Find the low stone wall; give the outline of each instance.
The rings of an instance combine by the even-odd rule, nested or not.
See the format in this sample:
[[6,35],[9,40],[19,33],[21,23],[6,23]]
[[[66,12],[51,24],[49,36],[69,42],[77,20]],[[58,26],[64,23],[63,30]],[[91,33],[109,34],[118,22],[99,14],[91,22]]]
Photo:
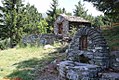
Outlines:
[[60,80],[67,80],[65,79],[72,80],[97,80],[98,73],[101,69],[99,66],[95,65],[81,63],[77,62],[69,61],[62,61],[64,62],[60,62],[59,67],[59,69],[58,69],[60,73],[59,72],[60,78]]
[[23,37],[22,42],[22,43],[27,44],[38,45],[42,44],[43,45],[49,44],[53,44],[55,39],[55,35],[53,34],[30,34],[32,35],[27,35]]
[[59,80],[119,80],[119,72],[115,72],[107,71],[108,72],[102,71],[101,67],[97,66],[98,65],[88,64],[82,63],[71,61],[66,60],[68,61],[63,61],[58,64],[59,65],[58,69],[59,73]]

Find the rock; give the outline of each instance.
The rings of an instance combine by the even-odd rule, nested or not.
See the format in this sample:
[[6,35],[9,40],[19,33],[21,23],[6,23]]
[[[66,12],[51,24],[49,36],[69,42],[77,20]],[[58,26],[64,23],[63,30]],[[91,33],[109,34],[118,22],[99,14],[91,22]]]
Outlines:
[[111,54],[111,67],[114,69],[119,71],[119,51],[113,51],[109,54]]
[[46,45],[45,44],[44,49],[53,49],[56,48],[50,45]]
[[103,73],[101,78],[98,80],[119,80],[119,73],[109,72],[107,73]]
[[61,76],[61,79],[64,78],[71,80],[82,80],[88,78],[87,80],[91,78],[96,78],[97,76],[97,74],[100,70],[99,66],[95,65],[81,63],[77,62],[69,61],[63,61],[59,63],[58,72],[59,70],[59,76]]

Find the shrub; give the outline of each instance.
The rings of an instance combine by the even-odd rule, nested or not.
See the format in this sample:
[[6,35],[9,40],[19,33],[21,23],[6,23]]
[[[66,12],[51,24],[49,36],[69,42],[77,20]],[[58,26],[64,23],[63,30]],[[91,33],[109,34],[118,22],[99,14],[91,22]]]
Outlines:
[[3,50],[9,48],[10,44],[10,39],[3,39],[5,40],[0,40],[0,49]]

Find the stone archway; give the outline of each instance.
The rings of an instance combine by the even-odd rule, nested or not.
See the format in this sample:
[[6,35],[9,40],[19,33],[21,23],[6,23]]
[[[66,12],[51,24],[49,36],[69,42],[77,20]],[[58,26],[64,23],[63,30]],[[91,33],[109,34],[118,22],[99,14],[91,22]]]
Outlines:
[[94,29],[90,27],[82,27],[84,28],[80,28],[77,32],[73,38],[72,42],[70,43],[69,48],[67,52],[67,56],[68,60],[76,61],[80,61],[78,62],[82,61],[80,60],[82,55],[89,59],[89,63],[88,61],[89,64],[94,64],[102,67],[103,68],[107,68],[109,65],[109,47],[108,47],[106,42],[104,38],[101,33]]

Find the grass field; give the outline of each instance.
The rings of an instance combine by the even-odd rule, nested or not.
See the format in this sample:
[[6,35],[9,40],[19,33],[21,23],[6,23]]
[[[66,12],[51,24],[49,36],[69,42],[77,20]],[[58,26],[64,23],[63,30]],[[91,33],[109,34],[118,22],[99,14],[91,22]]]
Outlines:
[[45,50],[41,47],[38,48],[34,47],[28,47],[26,48],[20,48],[16,49],[18,48],[11,49],[0,51],[0,80],[2,80],[4,78],[21,78],[23,80],[34,80],[36,76],[35,70],[42,67],[47,64],[49,63],[56,58],[58,54],[55,52],[56,53],[52,53],[57,50],[55,49],[51,49]]

